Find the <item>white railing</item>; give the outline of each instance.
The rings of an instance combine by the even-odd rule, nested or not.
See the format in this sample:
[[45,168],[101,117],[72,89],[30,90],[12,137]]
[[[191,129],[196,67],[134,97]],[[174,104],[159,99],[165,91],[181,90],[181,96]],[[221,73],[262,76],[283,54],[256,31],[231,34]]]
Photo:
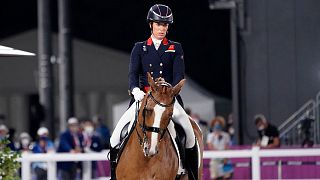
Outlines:
[[[308,149],[261,149],[257,147],[253,147],[252,149],[246,150],[236,150],[214,151],[204,151],[204,159],[219,158],[251,158],[251,162],[252,164],[251,169],[252,175],[252,179],[259,180],[261,179],[260,168],[260,158],[265,157],[289,157],[316,156],[320,156],[320,148]],[[30,166],[32,162],[48,162],[48,180],[52,180],[56,179],[56,162],[69,161],[84,161],[83,174],[83,180],[91,179],[91,172],[90,161],[101,161],[106,160],[107,151],[100,153],[74,154],[65,153],[43,154],[24,154],[20,160],[22,163],[22,180],[29,180],[31,176],[31,170]]]
[[21,177],[22,175],[22,180],[30,180],[31,178],[31,163],[34,162],[47,162],[47,179],[50,180],[56,180],[57,174],[56,163],[59,162],[74,161],[72,162],[82,161],[83,163],[83,172],[82,176],[84,180],[87,180],[92,179],[91,174],[91,161],[103,161],[107,160],[107,155],[109,151],[102,151],[104,152],[96,153],[83,153],[79,154],[63,153],[58,153],[36,154],[22,154],[22,157],[18,160],[21,161],[22,166]]

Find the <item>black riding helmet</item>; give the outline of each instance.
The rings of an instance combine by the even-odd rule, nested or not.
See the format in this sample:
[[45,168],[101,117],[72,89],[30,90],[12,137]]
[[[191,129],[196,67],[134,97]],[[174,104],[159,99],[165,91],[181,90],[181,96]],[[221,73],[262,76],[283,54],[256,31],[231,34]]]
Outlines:
[[147,16],[147,21],[148,23],[153,22],[161,22],[171,24],[173,23],[173,17],[171,9],[168,6],[160,4],[154,4],[150,9]]

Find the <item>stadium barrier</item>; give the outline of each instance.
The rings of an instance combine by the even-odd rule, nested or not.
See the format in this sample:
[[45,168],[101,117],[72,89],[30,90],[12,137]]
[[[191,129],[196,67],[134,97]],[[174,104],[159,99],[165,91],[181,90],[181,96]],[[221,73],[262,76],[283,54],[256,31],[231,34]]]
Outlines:
[[[100,153],[85,153],[81,154],[59,153],[35,154],[23,154],[19,160],[22,164],[22,180],[27,180],[31,179],[31,162],[47,162],[48,166],[48,180],[52,180],[56,179],[57,175],[56,162],[71,161],[83,161],[83,170],[82,175],[83,179],[91,179],[91,165],[90,161],[102,161],[107,160],[108,150]],[[264,157],[295,157],[316,156],[320,156],[320,148],[304,149],[261,149],[258,147],[252,147],[251,149],[239,150],[212,151],[204,151],[204,159],[221,158],[251,158],[251,179],[260,180],[261,178],[261,164],[260,160]]]

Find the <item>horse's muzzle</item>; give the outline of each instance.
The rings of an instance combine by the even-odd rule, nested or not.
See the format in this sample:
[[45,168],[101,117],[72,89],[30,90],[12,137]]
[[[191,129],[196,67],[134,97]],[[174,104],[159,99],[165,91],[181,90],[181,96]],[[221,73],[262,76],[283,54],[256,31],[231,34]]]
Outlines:
[[145,142],[144,145],[143,150],[145,157],[149,157],[150,158],[156,155],[157,153],[158,155],[158,146],[154,147],[156,148],[152,150],[150,147],[149,143]]

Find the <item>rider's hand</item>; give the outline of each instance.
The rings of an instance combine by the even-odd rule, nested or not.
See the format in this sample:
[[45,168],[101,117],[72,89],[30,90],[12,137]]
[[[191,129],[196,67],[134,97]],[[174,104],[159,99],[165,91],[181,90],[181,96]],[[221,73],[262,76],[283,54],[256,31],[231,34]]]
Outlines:
[[135,100],[137,101],[141,101],[144,97],[145,93],[144,92],[139,89],[141,88],[136,87],[134,89],[133,87],[132,93],[134,97]]

